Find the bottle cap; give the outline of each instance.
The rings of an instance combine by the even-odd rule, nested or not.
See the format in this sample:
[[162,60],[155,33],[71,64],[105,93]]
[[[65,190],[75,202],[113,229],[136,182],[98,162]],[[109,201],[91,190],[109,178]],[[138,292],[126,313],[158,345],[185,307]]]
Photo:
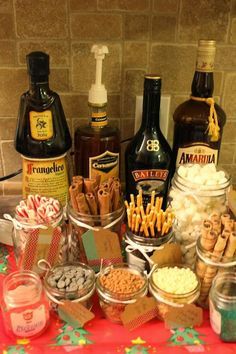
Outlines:
[[147,91],[155,91],[160,92],[161,88],[161,77],[159,75],[155,74],[146,74],[144,77],[144,90]]
[[105,87],[102,83],[102,62],[105,57],[105,53],[106,54],[109,52],[107,46],[101,45],[93,45],[91,49],[91,52],[95,54],[96,64],[96,69],[95,84],[91,84],[91,88],[89,91],[89,95],[88,100],[90,104],[95,105],[102,105],[107,103],[107,91]]
[[48,76],[50,72],[49,67],[49,55],[43,52],[37,51],[29,53],[26,57],[27,65],[29,75],[35,77],[43,77]]
[[214,63],[216,51],[216,41],[214,40],[205,40],[201,39],[198,43],[197,55],[196,68],[197,71],[206,72],[212,72],[214,69]]

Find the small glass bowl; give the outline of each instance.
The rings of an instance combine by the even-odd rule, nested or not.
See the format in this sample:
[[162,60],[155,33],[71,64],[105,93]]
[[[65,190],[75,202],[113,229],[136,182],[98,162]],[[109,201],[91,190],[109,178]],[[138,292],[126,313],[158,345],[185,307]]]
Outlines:
[[[50,269],[47,273],[44,279],[44,285],[45,291],[48,297],[51,302],[51,305],[54,310],[57,310],[58,305],[62,303],[62,301],[66,300],[70,300],[76,302],[81,302],[82,305],[89,309],[93,308],[92,307],[92,296],[95,290],[95,274],[92,268],[83,263],[77,262],[70,262],[58,265],[57,265]],[[91,279],[82,289],[74,291],[69,291],[65,289],[59,290],[58,288],[52,287],[49,283],[49,277],[57,271],[64,269],[69,266],[81,268],[90,274]]]
[[[171,265],[166,264],[160,267],[156,265],[153,269],[151,275],[149,279],[149,291],[154,297],[157,301],[158,305],[159,318],[164,321],[167,314],[171,307],[181,307],[186,304],[190,304],[196,302],[200,294],[200,281],[198,277],[194,271],[189,266],[179,264]],[[156,285],[153,278],[154,273],[159,269],[165,267],[173,268],[175,267],[188,269],[192,271],[195,275],[197,280],[197,285],[192,291],[181,294],[174,294],[163,290]]]
[[[102,270],[98,275],[96,282],[96,288],[99,298],[100,306],[106,318],[113,322],[118,324],[122,323],[121,319],[121,315],[124,311],[127,304],[135,303],[139,298],[145,296],[148,291],[148,280],[146,275],[139,269],[125,263],[115,265],[111,266],[108,266],[102,269]],[[140,289],[135,292],[132,292],[127,294],[117,293],[110,291],[102,285],[100,280],[102,275],[106,274],[112,269],[119,269],[126,270],[131,273],[140,276],[140,278],[144,280],[144,284]]]

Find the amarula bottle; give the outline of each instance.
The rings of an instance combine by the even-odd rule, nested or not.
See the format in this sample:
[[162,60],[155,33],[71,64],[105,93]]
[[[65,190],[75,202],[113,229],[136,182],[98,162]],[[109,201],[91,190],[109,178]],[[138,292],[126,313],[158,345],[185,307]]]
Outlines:
[[155,191],[155,195],[158,196],[163,197],[163,205],[166,206],[166,198],[172,171],[172,152],[168,143],[160,130],[159,117],[160,104],[161,86],[161,77],[154,75],[145,75],[144,81],[143,112],[141,126],[137,133],[127,147],[125,154],[126,180],[126,185],[127,199],[129,200],[131,194],[137,194],[141,188],[142,189],[143,197],[143,201],[145,205],[150,201],[152,191]]
[[212,163],[217,164],[219,158],[219,154],[224,124],[226,120],[226,116],[224,112],[214,101],[212,96],[214,87],[213,74],[215,53],[216,49],[214,40],[201,40],[199,41],[196,65],[196,69],[192,83],[192,92],[189,100],[178,106],[174,113],[174,127],[173,150],[176,167],[185,163]]
[[95,178],[99,177],[101,182],[103,182],[111,177],[119,177],[120,149],[120,134],[118,129],[109,125],[108,122],[106,109],[107,103],[107,92],[104,85],[102,83],[102,61],[108,51],[108,47],[101,45],[93,45],[91,52],[95,53],[96,65],[96,79],[95,84],[92,84],[89,94],[90,120],[89,125],[79,127],[75,132],[74,140],[75,148],[75,157],[74,162],[76,174],[80,174],[84,177]]
[[21,96],[15,139],[15,147],[18,152],[22,154],[23,164],[23,196],[26,197],[30,194],[39,194],[58,199],[64,206],[66,202],[68,190],[68,177],[65,157],[67,152],[71,147],[72,143],[70,134],[59,96],[49,88],[49,55],[43,52],[32,52],[26,56],[27,62],[28,72],[30,79],[30,89]]

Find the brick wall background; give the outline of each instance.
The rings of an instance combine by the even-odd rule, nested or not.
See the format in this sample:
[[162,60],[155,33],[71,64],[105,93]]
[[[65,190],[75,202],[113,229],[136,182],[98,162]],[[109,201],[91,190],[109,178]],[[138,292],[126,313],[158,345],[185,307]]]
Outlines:
[[[20,94],[28,89],[28,78],[26,72],[25,55],[32,50],[43,50],[50,54],[51,64],[50,87],[60,94],[72,135],[77,126],[87,121],[87,98],[88,90],[94,77],[95,62],[90,51],[91,45],[95,43],[107,44],[110,52],[104,63],[104,81],[109,94],[108,112],[111,122],[119,126],[123,139],[132,135],[134,123],[135,95],[143,92],[143,73],[148,72],[157,72],[163,76],[163,92],[171,95],[171,115],[177,105],[189,96],[196,55],[196,45],[199,38],[217,39],[217,47],[215,81],[215,95],[227,113],[227,122],[224,131],[220,162],[232,175],[236,183],[236,29],[236,0],[49,0],[0,0],[0,175],[7,174],[21,167],[20,156],[14,151],[13,142]],[[0,184],[0,193],[8,194],[18,192],[20,176],[14,178],[13,183]],[[169,140],[172,141],[172,125],[170,123]]]

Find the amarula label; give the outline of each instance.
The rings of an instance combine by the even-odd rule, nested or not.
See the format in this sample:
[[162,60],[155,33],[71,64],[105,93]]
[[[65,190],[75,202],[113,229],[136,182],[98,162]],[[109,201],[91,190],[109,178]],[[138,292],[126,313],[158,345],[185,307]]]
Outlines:
[[51,159],[33,159],[22,156],[23,160],[23,196],[26,197],[30,194],[38,194],[57,199],[61,202],[63,206],[67,203],[68,183],[68,178],[65,157],[64,155],[57,158]]
[[217,149],[213,149],[207,146],[200,144],[195,144],[197,145],[192,145],[184,147],[179,148],[178,150],[176,162],[176,168],[180,165],[188,163],[195,164],[195,163],[199,164],[203,164],[214,163],[216,166],[218,159],[218,151]]

